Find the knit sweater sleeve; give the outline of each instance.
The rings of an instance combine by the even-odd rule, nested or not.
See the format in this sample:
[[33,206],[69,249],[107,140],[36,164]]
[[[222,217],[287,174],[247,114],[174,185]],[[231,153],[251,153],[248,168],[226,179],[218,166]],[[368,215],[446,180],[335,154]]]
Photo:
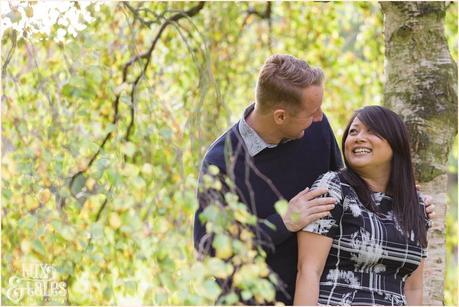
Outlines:
[[[214,180],[218,180],[222,185],[220,190],[210,189],[204,187],[203,178],[205,174],[209,175],[208,169],[209,165],[208,162],[204,162],[201,168],[198,184],[197,196],[199,205],[198,209],[196,211],[194,221],[194,246],[197,252],[212,255],[213,256],[215,252],[211,245],[212,244],[213,236],[207,233],[205,223],[202,222],[200,216],[204,211],[207,206],[211,203],[219,203],[226,206],[224,194],[230,189],[224,184],[224,179],[220,176],[212,176]],[[259,219],[256,226],[260,230],[261,240],[266,247],[273,247],[272,245],[276,246],[282,243],[295,233],[288,231],[280,215],[276,213],[274,213],[263,219]]]
[[330,130],[331,136],[331,151],[330,170],[335,171],[337,171],[343,168],[343,161],[342,159],[340,150],[335,137],[333,133],[334,132]]
[[[206,228],[206,224],[202,219],[201,215],[210,204],[218,204],[225,205],[225,200],[224,195],[228,188],[225,184],[224,176],[225,176],[224,164],[213,157],[220,157],[217,150],[214,148],[207,153],[201,165],[198,181],[198,185],[196,193],[198,202],[198,207],[195,213],[194,220],[194,246],[196,251],[200,254],[207,254],[214,257],[215,252],[213,248],[212,248],[213,234],[207,232]],[[218,190],[208,184],[209,181],[220,187]],[[218,169],[218,173],[210,171],[211,168]]]
[[324,116],[324,118],[326,126],[325,126],[328,131],[330,148],[330,155],[329,170],[334,171],[340,170],[343,166],[343,162],[341,152],[339,147],[335,136],[326,116]]
[[[225,206],[226,202],[224,195],[230,190],[224,180],[225,174],[224,165],[206,156],[201,166],[198,183],[197,196],[199,206],[195,213],[194,222],[194,246],[196,251],[201,254],[208,254],[212,256],[215,254],[212,244],[213,236],[206,231],[206,226],[200,217],[210,203],[219,203]],[[282,243],[294,234],[287,229],[280,215],[275,213],[262,219],[258,219],[256,226],[258,228],[262,244],[269,249]],[[220,190],[206,188],[204,182],[205,177],[210,175],[209,169],[210,165],[218,167],[220,172],[219,175],[211,176],[213,180],[218,180],[221,184]]]
[[265,241],[274,245],[275,246],[279,245],[287,239],[292,236],[297,234],[289,231],[286,227],[280,215],[276,213],[274,213],[263,220],[258,222],[257,225],[261,231],[262,237],[264,236]]

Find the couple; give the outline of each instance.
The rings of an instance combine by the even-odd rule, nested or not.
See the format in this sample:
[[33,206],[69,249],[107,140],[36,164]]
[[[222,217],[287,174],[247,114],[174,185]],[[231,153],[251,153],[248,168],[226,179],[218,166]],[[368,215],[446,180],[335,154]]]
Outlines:
[[[267,59],[260,71],[256,87],[256,102],[246,109],[241,120],[213,143],[207,152],[201,167],[200,178],[207,172],[209,166],[214,165],[233,182],[241,202],[245,202],[253,213],[275,225],[275,230],[259,222],[261,240],[269,242],[275,247],[267,252],[267,263],[285,285],[286,291],[276,292],[276,300],[286,304],[313,305],[319,304],[336,305],[401,305],[422,303],[422,273],[426,247],[426,208],[416,190],[406,129],[399,117],[388,109],[377,106],[366,107],[357,111],[351,119],[344,133],[342,147],[347,168],[343,168],[341,154],[334,135],[326,117],[321,110],[324,76],[321,69],[311,67],[305,62],[289,55],[273,55]],[[195,248],[202,254],[203,241],[207,239],[205,226],[200,222],[199,215],[210,201],[218,197],[224,202],[221,193],[202,189],[201,179],[198,191],[199,207],[195,214],[194,237]],[[275,211],[274,204],[280,197],[289,200],[287,212],[281,216]]]

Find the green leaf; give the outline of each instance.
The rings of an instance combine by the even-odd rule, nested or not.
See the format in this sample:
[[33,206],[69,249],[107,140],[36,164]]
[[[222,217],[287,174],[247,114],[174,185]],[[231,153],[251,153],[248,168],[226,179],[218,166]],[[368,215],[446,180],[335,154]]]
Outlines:
[[135,153],[136,152],[136,148],[135,144],[134,144],[130,142],[127,142],[123,144],[122,148],[121,148],[123,153],[127,155],[128,157],[132,157]]
[[264,223],[269,229],[270,227],[270,229],[275,231],[276,230],[276,226],[272,223],[265,219],[261,221],[263,222],[261,223]]
[[172,135],[173,135],[173,131],[169,128],[164,128],[160,129],[159,133],[163,138],[167,139],[171,139]]
[[92,238],[92,240],[99,240],[103,239],[104,235],[104,229],[103,225],[99,222],[92,225],[90,229],[90,233]]
[[205,223],[206,222],[215,222],[218,218],[221,212],[221,210],[219,210],[217,206],[213,205],[208,205],[200,215],[199,217],[201,221],[201,222]]
[[174,281],[173,281],[170,273],[160,273],[159,276],[159,278],[161,282],[161,284],[170,290],[174,289]]
[[97,84],[101,82],[103,78],[103,75],[100,67],[95,65],[92,65],[88,67],[86,72],[88,76],[89,77]]
[[291,214],[291,218],[292,222],[296,223],[299,222],[301,216],[300,215],[298,212],[294,212]]
[[62,95],[69,98],[73,96],[73,89],[74,89],[72,85],[68,83],[67,83],[62,87],[61,91]]
[[233,251],[230,237],[226,235],[222,234],[217,234],[214,239],[211,245],[215,248],[217,257],[223,259],[228,259],[233,253]]
[[253,295],[251,291],[247,290],[244,290],[241,292],[241,296],[243,300],[247,301],[253,297]]
[[75,239],[76,233],[74,229],[72,227],[68,226],[65,226],[61,227],[56,229],[56,230],[62,237],[63,238],[68,241],[72,241]]
[[71,188],[72,192],[74,195],[78,194],[82,190],[85,185],[86,179],[83,174],[78,174],[75,178],[72,184]]
[[221,293],[221,289],[220,288],[216,282],[212,280],[206,280],[203,285],[204,291],[205,289],[204,293],[202,293],[203,296],[213,301],[215,301],[220,294]]
[[114,292],[112,287],[110,286],[108,286],[104,288],[103,293],[103,298],[107,301],[109,301],[113,296]]
[[210,258],[208,262],[208,267],[210,272],[215,276],[219,278],[225,278],[229,276],[233,271],[233,268],[231,264],[217,258]]
[[[238,303],[239,299],[239,298],[236,293],[232,292],[230,292],[230,293],[222,297],[221,302],[221,304],[226,305],[235,305]],[[219,301],[217,304],[220,305]]]
[[32,246],[33,250],[40,254],[40,255],[45,256],[46,254],[45,248],[44,247],[40,240],[37,239],[32,242]]
[[27,215],[19,220],[18,224],[19,228],[23,228],[31,230],[34,228],[37,223],[37,219],[34,215],[30,214],[27,214]]
[[279,215],[283,216],[287,213],[288,207],[288,203],[287,201],[282,199],[282,200],[277,201],[274,206],[276,210]]
[[137,288],[137,282],[132,280],[129,280],[124,282],[124,286],[126,290],[126,292],[130,294],[134,294],[136,292]]
[[208,173],[214,176],[218,175],[219,173],[219,169],[218,167],[214,165],[210,165],[208,168]]

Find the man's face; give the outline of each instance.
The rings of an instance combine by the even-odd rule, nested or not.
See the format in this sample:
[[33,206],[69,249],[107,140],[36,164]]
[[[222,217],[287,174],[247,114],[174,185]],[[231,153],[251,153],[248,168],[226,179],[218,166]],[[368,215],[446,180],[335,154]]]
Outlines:
[[323,113],[321,108],[324,90],[322,85],[312,85],[303,90],[303,100],[301,105],[296,112],[289,112],[284,125],[283,130],[284,137],[290,139],[297,139],[303,137],[305,128],[306,130],[312,123],[321,121],[323,117]]

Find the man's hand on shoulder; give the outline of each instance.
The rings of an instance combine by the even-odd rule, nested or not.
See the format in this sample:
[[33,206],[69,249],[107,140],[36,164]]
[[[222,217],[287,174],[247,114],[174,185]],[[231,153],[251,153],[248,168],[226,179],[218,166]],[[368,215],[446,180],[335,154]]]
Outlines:
[[287,211],[282,217],[282,219],[287,229],[292,232],[297,232],[316,220],[326,216],[335,206],[336,202],[336,199],[329,197],[318,197],[328,192],[327,188],[320,188],[313,190],[307,188],[299,193],[289,201]]
[[424,195],[423,198],[426,213],[429,220],[431,220],[435,217],[435,213],[434,209],[435,207],[432,203],[432,197],[429,195]]
[[[423,200],[425,208],[425,211],[429,220],[432,220],[435,216],[436,215],[434,210],[435,206],[432,203],[432,198],[430,195],[421,193]],[[420,186],[416,184],[416,188],[419,192],[420,189]]]

